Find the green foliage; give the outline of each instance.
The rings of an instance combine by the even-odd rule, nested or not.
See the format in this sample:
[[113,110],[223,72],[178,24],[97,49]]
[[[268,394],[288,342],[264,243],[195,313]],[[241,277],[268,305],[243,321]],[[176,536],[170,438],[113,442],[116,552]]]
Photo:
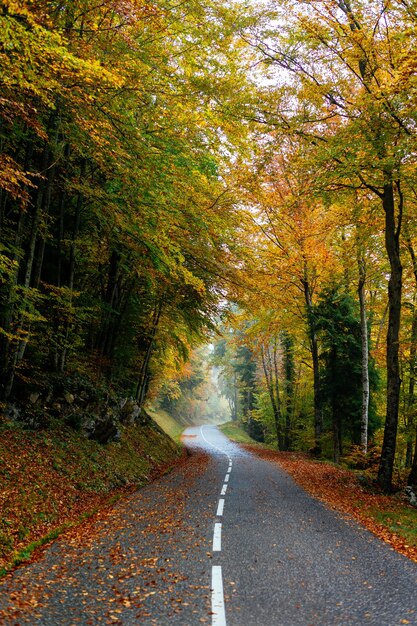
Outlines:
[[397,535],[402,538],[407,545],[416,545],[417,541],[417,510],[407,507],[399,507],[390,511],[382,511],[374,510],[373,513],[376,520],[386,526]]
[[256,406],[252,413],[252,418],[262,423],[264,442],[268,444],[274,443],[277,447],[277,437],[274,414],[268,392],[264,391],[258,391],[256,394],[255,406]]
[[[236,220],[233,198],[226,181],[231,163],[243,145],[244,130],[227,111],[227,103],[234,100],[234,89],[245,83],[232,16],[235,12],[213,3],[188,3],[185,13],[181,5],[167,7],[164,1],[152,7],[142,2],[113,3],[78,0],[57,7],[52,3],[15,2],[7,0],[0,15],[0,30],[5,52],[0,58],[2,97],[0,101],[1,128],[0,223],[2,246],[0,252],[0,351],[1,397],[8,399],[36,377],[36,367],[41,363],[51,372],[95,371],[96,375],[136,393],[141,402],[163,376],[164,362],[173,351],[178,361],[186,359],[191,345],[212,331],[223,295],[223,269],[229,257]],[[225,107],[219,107],[212,94],[221,95]]]
[[[340,287],[331,287],[323,292],[313,313],[315,320],[316,327],[320,334],[322,348],[320,357],[322,366],[321,379],[322,386],[320,392],[323,407],[330,423],[335,416],[340,420],[342,431],[353,443],[360,444],[360,428],[362,404],[362,354],[360,320],[356,304],[351,296],[343,291]],[[369,415],[369,433],[373,433],[379,424],[375,412],[375,405],[371,401]],[[377,382],[377,376],[372,359],[369,367],[371,388],[375,389]]]
[[237,443],[246,443],[254,444],[258,443],[251,437],[249,435],[244,427],[235,422],[227,422],[227,423],[220,425],[220,430],[228,437],[233,441]]

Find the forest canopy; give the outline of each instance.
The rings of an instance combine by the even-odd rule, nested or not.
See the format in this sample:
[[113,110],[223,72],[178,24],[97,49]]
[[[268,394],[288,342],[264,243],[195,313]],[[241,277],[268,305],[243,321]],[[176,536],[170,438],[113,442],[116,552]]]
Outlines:
[[379,456],[378,482],[389,490],[396,470],[410,472],[410,484],[417,485],[416,411],[415,394],[417,331],[416,190],[416,58],[417,4],[412,0],[316,0],[255,3],[116,1],[4,2],[0,13],[1,64],[0,285],[0,362],[1,398],[5,407],[36,392],[44,401],[75,375],[134,398],[141,406],[179,378],[191,375],[186,363],[193,348],[208,341],[214,342],[213,362],[222,369],[221,385],[234,417],[242,419],[255,437],[273,440],[282,450],[300,448],[331,455],[336,462],[353,444],[365,455],[375,445]]
[[2,153],[1,204],[1,366],[2,398],[7,399],[29,385],[42,386],[49,372],[91,370],[143,398],[149,384],[149,369],[164,368],[163,362],[185,357],[192,342],[213,326],[222,289],[218,274],[227,275],[235,211],[224,173],[229,149],[238,152],[242,137],[218,103],[219,97],[227,102],[244,77],[236,62],[234,35],[216,4],[150,5],[139,2],[4,3],[1,16],[2,63],[1,134]]

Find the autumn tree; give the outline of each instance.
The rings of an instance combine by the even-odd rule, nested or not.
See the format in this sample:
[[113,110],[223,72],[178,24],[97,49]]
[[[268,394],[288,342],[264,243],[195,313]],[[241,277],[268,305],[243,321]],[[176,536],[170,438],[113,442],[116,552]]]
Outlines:
[[148,5],[137,1],[93,3],[89,0],[71,0],[60,5],[6,2],[1,10],[0,26],[5,44],[2,59],[2,188],[0,201],[1,255],[1,393],[3,400],[32,385],[48,386],[48,375],[92,370],[95,376],[125,388],[142,404],[163,363],[162,353],[175,349],[184,357],[186,343],[202,339],[217,314],[236,219],[232,195],[228,193],[224,174],[231,153],[243,147],[247,130],[236,133],[237,122],[225,113],[226,103],[244,82],[241,53],[237,54],[233,7],[228,11],[215,4]]
[[411,48],[405,44],[405,33],[415,30],[415,17],[408,3],[396,3],[334,2],[281,2],[272,23],[283,24],[278,30],[268,27],[253,32],[251,41],[272,74],[275,67],[285,88],[269,89],[263,110],[258,112],[259,121],[300,137],[316,149],[317,161],[323,163],[323,178],[330,188],[355,188],[364,190],[378,199],[385,219],[385,246],[390,265],[390,279],[388,292],[389,308],[386,361],[387,373],[387,406],[384,440],[379,471],[379,482],[386,490],[391,487],[398,419],[400,386],[399,359],[399,340],[402,281],[402,263],[400,257],[400,238],[408,181],[414,166],[412,143],[414,118],[407,89],[412,72]]
[[302,324],[304,336],[308,343],[311,357],[313,381],[315,448],[320,453],[323,421],[320,393],[319,345],[313,312],[318,293],[334,269],[331,245],[334,230],[338,225],[339,216],[327,209],[324,198],[312,189],[318,171],[304,154],[298,140],[284,140],[281,155],[271,155],[260,160],[255,176],[256,182],[250,177],[245,183],[247,190],[246,200],[249,206],[246,227],[246,237],[253,242],[255,236],[257,244],[252,257],[248,257],[247,274],[250,287],[242,299],[248,304],[251,315],[263,317],[263,312],[269,317],[275,314],[278,325],[281,317],[288,318],[280,330],[289,329],[289,319]]

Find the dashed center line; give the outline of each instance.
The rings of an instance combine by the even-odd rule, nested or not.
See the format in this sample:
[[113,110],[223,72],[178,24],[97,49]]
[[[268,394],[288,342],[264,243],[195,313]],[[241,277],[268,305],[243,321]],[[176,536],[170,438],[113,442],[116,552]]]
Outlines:
[[211,583],[212,592],[211,602],[212,608],[212,626],[226,626],[225,610],[223,589],[222,570],[221,566],[212,566],[212,585]]
[[223,512],[225,500],[221,498],[219,501],[217,510],[216,515],[217,516],[219,517],[223,515]]
[[[200,432],[202,437],[205,441],[207,443],[212,447],[217,450],[223,454],[228,455],[225,451],[209,441],[205,436],[203,430],[203,426],[200,427]],[[229,463],[230,461],[230,456],[229,458]]]
[[[212,570],[211,598],[212,608],[212,626],[226,626],[226,620],[223,587],[222,569],[221,566],[213,565]],[[220,495],[225,497],[232,468],[232,460],[228,454],[223,450],[209,441],[205,436],[203,430],[202,426],[200,430],[202,438],[212,447],[228,456],[229,463]],[[221,552],[222,522],[216,522],[214,526],[212,552]],[[216,517],[221,517],[223,513],[225,498],[219,498]]]
[[216,552],[221,551],[221,538],[222,524],[220,523],[215,523],[213,539],[213,552],[218,551]]

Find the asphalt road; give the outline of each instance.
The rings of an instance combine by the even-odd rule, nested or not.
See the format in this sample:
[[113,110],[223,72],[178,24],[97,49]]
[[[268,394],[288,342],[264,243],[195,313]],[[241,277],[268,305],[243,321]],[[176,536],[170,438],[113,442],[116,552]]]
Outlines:
[[309,496],[276,466],[246,453],[210,425],[187,430],[185,440],[194,453],[189,460],[169,475],[132,495],[72,536],[55,542],[39,561],[18,570],[0,585],[0,623],[7,626],[25,624],[50,626],[84,624],[113,624],[242,626],[392,626],[417,623],[417,566],[352,521],[347,520]]

